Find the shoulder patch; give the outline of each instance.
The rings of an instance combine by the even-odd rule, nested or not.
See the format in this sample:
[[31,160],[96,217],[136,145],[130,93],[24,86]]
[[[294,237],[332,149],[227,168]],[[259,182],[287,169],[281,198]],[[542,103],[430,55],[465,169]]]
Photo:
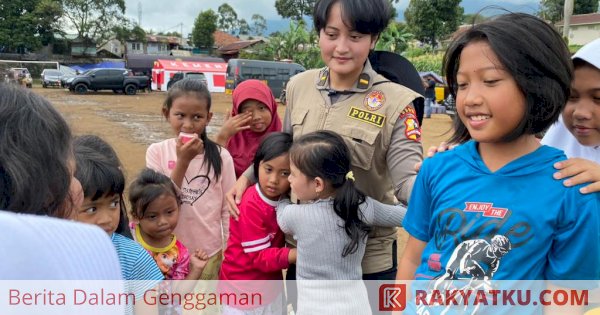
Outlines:
[[349,112],[347,116],[354,119],[367,123],[374,125],[380,128],[382,128],[384,124],[385,119],[385,115],[382,115],[371,112],[354,107],[351,107]]
[[386,100],[384,93],[378,90],[374,90],[365,96],[364,103],[365,108],[366,108],[371,111],[375,111],[381,108],[384,104]]
[[421,129],[418,122],[415,109],[411,106],[407,106],[401,113],[399,119],[404,120],[403,122],[405,126],[405,134],[406,138],[417,142],[421,142]]

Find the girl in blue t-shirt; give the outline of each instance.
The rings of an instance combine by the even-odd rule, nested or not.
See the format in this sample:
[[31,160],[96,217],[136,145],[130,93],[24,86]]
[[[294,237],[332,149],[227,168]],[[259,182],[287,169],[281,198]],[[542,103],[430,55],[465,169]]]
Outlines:
[[125,185],[125,179],[120,162],[113,148],[101,138],[93,135],[84,135],[76,138],[73,143],[76,162],[75,176],[81,183],[84,194],[84,201],[82,206],[76,210],[76,221],[97,225],[106,231],[115,246],[121,265],[121,271],[125,280],[163,280],[163,275],[153,259],[138,243],[131,239],[123,196]]
[[444,57],[445,71],[451,92],[456,101],[458,119],[454,121],[454,133],[450,142],[463,144],[453,150],[441,153],[425,161],[415,183],[404,225],[410,236],[399,268],[398,280],[430,279],[438,289],[443,282],[462,279],[475,280],[543,279],[582,280],[600,278],[600,246],[596,239],[600,232],[599,194],[580,194],[577,189],[582,186],[566,187],[552,178],[555,163],[565,159],[562,151],[540,144],[535,135],[545,130],[556,121],[569,97],[572,69],[569,52],[560,35],[546,22],[527,14],[511,13],[471,27],[454,40]]

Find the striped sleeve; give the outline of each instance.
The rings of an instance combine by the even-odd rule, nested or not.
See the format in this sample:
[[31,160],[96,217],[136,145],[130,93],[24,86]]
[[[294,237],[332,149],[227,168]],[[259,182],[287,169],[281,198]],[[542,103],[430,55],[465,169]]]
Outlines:
[[249,200],[241,204],[239,226],[241,238],[241,243],[244,253],[250,256],[253,267],[264,272],[271,272],[286,269],[289,265],[288,258],[289,248],[280,247],[273,247],[272,241],[275,235],[279,231],[274,231],[267,226],[266,222],[270,222],[265,209],[261,208],[259,204]]

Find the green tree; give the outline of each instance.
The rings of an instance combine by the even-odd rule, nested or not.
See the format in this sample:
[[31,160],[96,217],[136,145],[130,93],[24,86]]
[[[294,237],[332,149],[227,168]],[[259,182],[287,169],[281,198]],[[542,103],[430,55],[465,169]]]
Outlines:
[[169,36],[176,37],[180,38],[181,36],[181,34],[180,33],[176,31],[171,31],[173,32],[159,32],[155,35]]
[[206,11],[201,11],[195,20],[194,25],[192,32],[192,42],[196,47],[200,48],[204,47],[208,49],[211,54],[214,43],[214,35],[213,35],[217,28],[217,24],[218,16],[213,10],[210,9]]
[[413,38],[413,34],[408,31],[408,28],[405,23],[391,22],[385,30],[381,33],[376,46],[376,50],[380,50],[389,51],[397,53],[401,53],[407,49],[409,41]]
[[442,39],[456,30],[460,24],[464,10],[460,5],[461,0],[438,0],[434,1],[428,0],[411,0],[404,14],[409,29],[420,42],[428,43],[435,47],[438,40]]
[[55,42],[54,34],[64,33],[60,30],[61,26],[59,21],[63,14],[62,6],[59,0],[40,0],[34,11],[35,21],[37,28],[37,33],[40,37],[41,45],[47,45]]
[[54,34],[60,32],[59,25],[56,21],[61,17],[62,11],[58,0],[38,0],[4,1],[0,2],[0,49],[9,52],[14,52],[23,53],[34,50],[53,41]]
[[85,44],[83,54],[89,48],[93,46],[102,46],[108,41],[113,34],[113,29],[123,22],[126,7],[124,0],[62,0],[63,5],[64,17],[68,25],[77,32],[78,38],[82,39]]
[[316,0],[275,0],[275,7],[279,15],[285,18],[289,18],[293,20],[298,21],[302,20],[304,16],[309,16],[311,15],[316,2]]
[[246,20],[244,19],[240,19],[238,22],[238,34],[241,35],[249,35],[250,33],[250,27]]
[[228,33],[233,34],[237,28],[238,24],[238,16],[234,9],[228,4],[224,3],[218,7],[218,28]]
[[[541,0],[540,5],[540,9],[539,16],[544,19],[551,21],[553,24],[563,19],[564,6],[565,0]],[[578,0],[574,2],[574,8],[573,13],[574,15],[581,14],[594,13],[598,11],[599,4],[598,0]]]
[[464,24],[478,24],[487,20],[488,19],[487,17],[480,14],[463,14],[462,16],[461,23]]
[[262,16],[258,14],[253,14],[251,18],[252,23],[251,32],[253,34],[258,36],[262,36],[264,33],[266,29],[266,19]]
[[146,32],[138,25],[125,18],[120,25],[114,26],[113,31],[115,37],[125,48],[125,54],[127,54],[127,48],[126,41],[146,42]]

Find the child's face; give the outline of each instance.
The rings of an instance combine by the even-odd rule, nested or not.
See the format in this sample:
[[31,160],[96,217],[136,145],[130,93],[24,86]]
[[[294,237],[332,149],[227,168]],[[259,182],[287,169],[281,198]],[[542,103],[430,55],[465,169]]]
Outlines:
[[580,144],[587,146],[596,146],[600,145],[600,70],[590,65],[586,64],[576,68],[574,72],[574,78],[571,85],[571,95],[562,114],[565,125],[576,138]]
[[280,196],[288,191],[290,187],[290,183],[287,178],[290,174],[290,165],[289,154],[286,153],[270,160],[260,162],[258,178],[261,191],[266,197],[272,200],[278,200]]
[[288,178],[290,183],[291,188],[293,192],[299,200],[304,201],[314,200],[318,198],[316,183],[314,179],[313,180],[309,179],[306,175],[299,170],[293,162],[290,162],[290,168],[291,172]]
[[170,110],[164,113],[174,132],[178,136],[180,132],[202,134],[212,117],[212,113],[208,111],[208,105],[206,100],[202,98],[198,98],[194,93],[188,93],[174,99]]
[[117,228],[119,223],[121,210],[120,205],[120,196],[116,194],[112,194],[110,195],[106,195],[101,197],[96,200],[92,200],[86,197],[83,202],[83,205],[78,209],[76,220],[82,222],[99,226],[111,236]]
[[482,143],[491,143],[499,141],[515,129],[524,117],[526,105],[525,99],[513,77],[508,72],[504,70],[495,53],[485,41],[479,41],[468,44],[463,50],[460,56],[460,64],[456,80],[458,85],[456,101],[458,115],[473,139]]
[[252,120],[250,123],[250,130],[257,133],[261,133],[265,131],[271,123],[272,119],[272,115],[268,107],[264,104],[256,100],[249,99],[241,103],[239,110],[240,114],[248,112],[252,114]]
[[350,29],[344,23],[342,16],[341,6],[338,2],[331,6],[326,25],[320,32],[319,37],[319,43],[322,59],[329,68],[330,72],[334,78],[341,76],[350,76],[353,80],[357,79],[361,72],[370,50],[374,48],[376,38],[369,34],[363,34]]
[[167,194],[163,194],[149,204],[143,216],[139,221],[140,230],[144,239],[151,242],[154,241],[161,241],[167,238],[170,238],[178,222],[179,210],[179,205],[176,198],[174,196]]

